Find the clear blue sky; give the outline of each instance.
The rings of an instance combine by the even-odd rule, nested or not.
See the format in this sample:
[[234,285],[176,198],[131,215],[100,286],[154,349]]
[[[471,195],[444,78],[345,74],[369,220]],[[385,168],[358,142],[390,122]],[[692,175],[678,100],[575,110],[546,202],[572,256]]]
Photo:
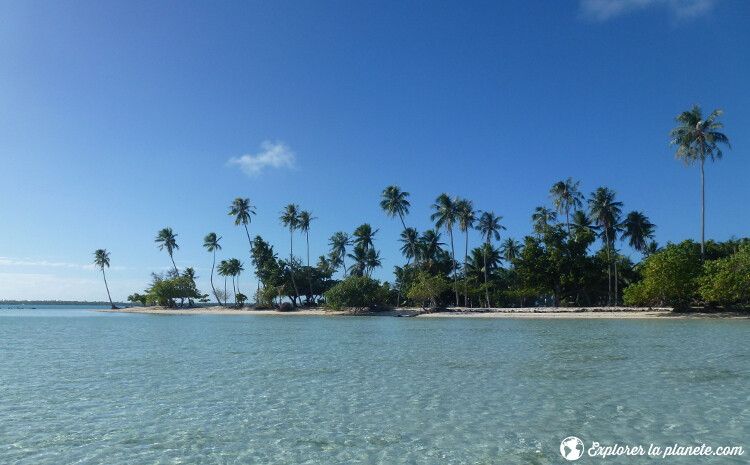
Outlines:
[[[548,192],[554,182],[573,176],[587,195],[601,185],[614,189],[627,210],[643,210],[657,226],[658,243],[700,237],[700,170],[680,165],[668,144],[674,117],[697,102],[708,112],[719,107],[732,147],[720,162],[707,165],[707,237],[719,239],[750,235],[750,33],[750,2],[739,0],[589,0],[561,2],[286,2],[93,2],[8,1],[0,3],[0,172],[2,176],[0,263],[0,298],[106,300],[100,274],[89,266],[95,248],[109,249],[113,268],[107,273],[114,299],[145,288],[151,271],[162,271],[171,263],[152,241],[158,230],[169,225],[178,235],[177,265],[197,268],[201,290],[209,291],[210,255],[201,246],[204,234],[214,231],[223,237],[220,258],[238,257],[247,264],[240,288],[254,288],[245,232],[234,226],[227,207],[235,197],[249,197],[258,210],[249,230],[271,241],[281,257],[288,252],[288,235],[278,222],[279,210],[292,201],[318,216],[311,229],[311,256],[327,253],[330,234],[368,222],[379,229],[376,244],[385,259],[377,278],[392,279],[393,265],[404,263],[397,250],[401,224],[386,217],[378,205],[381,189],[395,183],[411,193],[412,212],[406,222],[422,231],[430,227],[430,205],[441,191],[473,200],[477,208],[504,216],[505,236],[520,239],[531,232],[530,216],[537,205],[549,205]],[[304,237],[295,235],[296,253],[304,255]]]

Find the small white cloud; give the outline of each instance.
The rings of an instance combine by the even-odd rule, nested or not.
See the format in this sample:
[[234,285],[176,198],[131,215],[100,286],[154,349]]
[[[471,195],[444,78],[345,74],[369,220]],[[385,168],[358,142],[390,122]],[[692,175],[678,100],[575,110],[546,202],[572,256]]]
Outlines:
[[708,12],[714,7],[718,0],[580,0],[580,10],[585,17],[599,21],[606,21],[617,16],[634,11],[656,6],[665,6],[676,19],[689,19]]
[[257,177],[265,167],[296,169],[296,158],[295,154],[288,145],[281,141],[274,142],[268,141],[264,141],[261,145],[261,152],[254,155],[244,155],[240,157],[233,157],[228,160],[227,165],[231,166],[238,165],[243,172],[250,177]]
[[[83,265],[74,263],[60,262],[54,262],[43,260],[34,260],[29,258],[21,259],[6,257],[0,257],[0,266],[15,266],[44,267],[60,268],[61,267],[79,269],[90,270],[99,269],[93,263]],[[124,270],[126,267],[118,266],[113,266],[109,269],[116,270]]]

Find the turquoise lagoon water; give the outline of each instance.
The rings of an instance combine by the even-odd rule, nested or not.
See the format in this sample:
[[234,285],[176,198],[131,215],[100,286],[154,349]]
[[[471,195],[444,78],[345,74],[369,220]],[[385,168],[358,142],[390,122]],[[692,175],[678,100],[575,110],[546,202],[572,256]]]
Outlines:
[[562,438],[576,435],[589,447],[594,440],[603,444],[744,446],[744,457],[580,458],[582,463],[747,463],[750,443],[750,320],[593,320],[441,319],[275,316],[158,316],[47,309],[43,310],[0,310],[0,464],[337,464],[567,464],[558,451]]

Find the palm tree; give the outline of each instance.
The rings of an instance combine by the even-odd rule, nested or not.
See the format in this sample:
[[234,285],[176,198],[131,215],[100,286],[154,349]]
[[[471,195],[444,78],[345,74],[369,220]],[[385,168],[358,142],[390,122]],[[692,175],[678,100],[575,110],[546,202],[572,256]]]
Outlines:
[[416,245],[419,239],[419,235],[416,229],[411,227],[408,227],[402,231],[400,235],[399,242],[405,244],[401,246],[400,251],[407,259],[407,264],[408,266],[412,259],[416,260]]
[[[603,229],[603,237],[605,241],[608,263],[608,305],[612,305],[612,283],[611,270],[612,266],[610,254],[610,249],[613,248],[616,237],[616,228],[619,223],[619,219],[621,212],[622,202],[615,201],[615,191],[605,187],[601,187],[592,193],[588,203],[589,211],[592,221]],[[617,269],[615,264],[615,286],[617,285]],[[615,287],[615,301],[617,300],[617,288]]]
[[[195,280],[198,278],[195,273],[195,269],[192,267],[186,267],[183,271],[182,277],[188,280],[194,289],[195,287]],[[189,307],[192,307],[194,304],[193,300],[188,296],[187,298]],[[188,290],[186,289],[186,295]]]
[[454,288],[456,307],[460,306],[458,297],[456,267],[454,244],[453,237],[453,233],[452,229],[458,218],[458,213],[457,206],[458,198],[451,199],[447,194],[443,193],[438,196],[432,207],[436,212],[431,215],[431,220],[435,222],[437,229],[444,227],[449,235],[451,243],[451,257],[453,270]]
[[721,159],[723,155],[719,145],[720,143],[732,148],[726,135],[717,131],[723,128],[723,124],[715,120],[724,113],[722,109],[716,109],[704,120],[700,106],[695,104],[691,110],[685,111],[675,118],[675,122],[681,124],[670,132],[671,141],[669,146],[678,146],[674,156],[680,160],[684,161],[686,166],[691,166],[699,161],[701,173],[701,253],[702,261],[705,261],[705,185],[704,166],[707,158],[712,161]]
[[366,222],[355,229],[353,233],[354,238],[352,242],[356,245],[361,245],[366,252],[369,249],[374,247],[374,235],[380,230],[378,229],[373,231],[371,225]]
[[648,217],[645,216],[643,212],[633,211],[627,215],[623,224],[624,228],[622,239],[629,238],[629,245],[634,249],[645,254],[648,248],[648,239],[653,239],[654,233],[655,225],[649,221]]
[[466,268],[468,257],[468,253],[469,229],[472,229],[476,220],[476,213],[473,208],[473,201],[466,199],[459,199],[456,205],[459,228],[465,235],[465,251],[463,264],[464,268],[464,306],[468,308],[468,277],[466,273]]
[[578,189],[580,181],[574,182],[571,176],[565,181],[560,181],[554,184],[550,192],[550,196],[553,201],[553,205],[557,213],[561,213],[565,212],[566,216],[566,223],[569,235],[570,233],[570,226],[569,213],[571,208],[581,208],[583,196]]
[[[280,219],[283,225],[289,228],[290,236],[290,262],[289,262],[291,278],[297,299],[300,299],[294,276],[293,245],[293,231],[299,227],[299,212],[300,214],[299,206],[295,204],[288,204],[281,213]],[[294,302],[295,306],[296,302]]]
[[228,214],[231,216],[235,216],[235,226],[243,225],[246,231],[246,234],[250,245],[252,248],[252,240],[250,239],[249,232],[247,225],[251,222],[252,217],[250,216],[256,214],[255,209],[256,207],[250,204],[250,198],[236,198],[229,207],[230,210]]
[[351,241],[347,233],[339,231],[333,234],[329,240],[329,244],[331,248],[331,257],[335,267],[338,268],[339,262],[343,267],[343,273],[345,278],[347,269],[345,264],[346,248],[347,246],[351,245]]
[[374,248],[370,248],[366,250],[365,261],[365,265],[366,271],[368,276],[371,276],[373,270],[382,266],[382,261],[380,257],[380,252],[375,250]]
[[502,255],[503,260],[504,260],[512,266],[513,266],[513,262],[517,259],[520,254],[521,250],[521,244],[513,239],[508,237],[501,245],[500,252]]
[[221,245],[218,243],[221,237],[217,237],[216,233],[212,232],[204,236],[204,241],[203,245],[208,251],[213,253],[213,260],[211,273],[210,278],[211,286],[218,303],[220,306],[223,305],[217,294],[213,281],[213,275],[215,267],[216,251],[221,249]]
[[110,263],[109,254],[106,249],[97,249],[94,253],[94,264],[101,269],[104,278],[105,286],[112,309],[118,308],[113,304],[108,286],[104,269],[106,267],[110,267]]
[[365,275],[367,270],[368,253],[368,249],[366,249],[360,244],[356,244],[352,251],[353,252],[347,255],[352,259],[354,263],[349,268],[350,275],[361,276]]
[[[409,211],[410,204],[407,198],[410,194],[406,191],[402,191],[399,187],[394,185],[384,189],[381,195],[382,199],[380,203],[381,208],[386,212],[389,217],[393,217],[398,216],[402,224],[404,231],[408,229],[405,224],[404,217]],[[416,257],[416,245],[415,243],[416,237],[406,236],[402,234],[402,238],[406,237],[411,239],[410,245],[412,256]],[[417,267],[421,271],[420,263],[416,262]]]
[[485,290],[487,307],[491,308],[488,289],[488,268],[486,252],[487,252],[493,238],[496,240],[500,240],[500,230],[507,229],[499,223],[503,216],[496,216],[493,211],[491,212],[482,212],[479,219],[478,227],[477,227],[485,241],[485,245],[482,249],[485,254],[483,267],[484,271]]
[[581,210],[576,210],[573,215],[572,226],[573,224],[573,233],[580,234],[586,232],[594,233],[599,228],[593,224],[589,215],[585,211]]
[[174,234],[171,228],[164,228],[159,231],[157,236],[155,240],[158,244],[159,251],[160,250],[166,249],[173,264],[176,275],[179,275],[179,273],[173,258],[173,251],[180,249],[176,242],[176,238],[177,234]]
[[[236,258],[231,258],[228,262],[228,271],[229,275],[233,277],[233,287],[235,290],[235,304],[237,304],[237,294],[240,294],[241,292],[239,288],[239,277],[241,273],[244,269],[242,262]],[[236,288],[235,285],[235,278],[236,280]]]
[[421,235],[418,241],[418,256],[424,261],[437,261],[442,248],[441,247],[444,243],[440,242],[441,234],[435,230],[430,229]]
[[549,225],[552,222],[556,221],[557,217],[556,213],[544,206],[536,207],[535,212],[532,216],[533,228],[535,233],[540,236]]
[[313,293],[311,276],[310,271],[309,239],[309,235],[310,223],[318,217],[312,217],[312,212],[306,211],[301,211],[298,218],[299,220],[298,228],[306,235],[307,249],[307,265],[308,269],[307,271],[310,290],[310,297],[312,298]]
[[227,286],[227,277],[231,275],[231,270],[229,262],[226,260],[222,260],[219,264],[217,268],[217,273],[225,278],[224,294],[225,302],[225,306],[228,301]]

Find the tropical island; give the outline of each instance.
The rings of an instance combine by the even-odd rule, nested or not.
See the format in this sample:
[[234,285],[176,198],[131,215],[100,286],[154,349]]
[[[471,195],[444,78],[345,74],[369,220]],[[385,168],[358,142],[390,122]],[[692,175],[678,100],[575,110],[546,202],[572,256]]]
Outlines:
[[[395,267],[393,282],[381,282],[370,275],[383,264],[374,241],[379,230],[364,222],[351,233],[336,231],[329,238],[330,251],[311,265],[308,234],[316,216],[292,203],[279,212],[279,222],[289,233],[289,252],[283,259],[262,236],[251,237],[249,226],[257,210],[248,198],[236,198],[228,208],[236,226],[244,228],[250,250],[249,262],[259,285],[252,292],[253,309],[286,312],[300,308],[368,313],[388,311],[399,317],[438,312],[471,313],[518,313],[643,312],[655,308],[685,312],[743,311],[750,308],[750,237],[721,241],[705,240],[705,162],[722,159],[721,145],[729,147],[729,139],[721,132],[720,109],[705,117],[697,104],[674,119],[679,125],[669,134],[677,159],[690,166],[698,164],[701,172],[701,243],[690,240],[660,246],[654,239],[656,227],[642,210],[625,211],[625,205],[617,200],[616,191],[608,187],[598,187],[585,197],[578,181],[571,178],[554,183],[549,192],[550,205],[538,206],[531,216],[532,232],[521,240],[502,236],[502,217],[491,210],[478,210],[472,200],[439,194],[431,206],[434,228],[421,232],[406,225],[410,208],[409,193],[394,184],[382,190],[380,206],[387,217],[398,220],[403,228],[399,239],[405,264]],[[137,305],[182,311],[209,304],[213,296],[220,312],[244,308],[250,299],[239,289],[239,277],[249,263],[234,257],[217,261],[217,252],[222,250],[220,235],[212,231],[205,236],[203,246],[211,256],[211,295],[197,290],[195,268],[178,269],[173,256],[178,249],[177,234],[169,227],[159,230],[154,242],[169,255],[172,268],[163,274],[153,273],[150,287],[127,298]],[[94,262],[101,271],[109,294],[105,270],[110,265],[107,249],[97,249]],[[306,238],[306,259],[295,257],[294,238],[298,230]],[[623,242],[642,255],[637,263],[617,249]],[[475,228],[481,234],[482,242],[470,248],[468,231]]]

